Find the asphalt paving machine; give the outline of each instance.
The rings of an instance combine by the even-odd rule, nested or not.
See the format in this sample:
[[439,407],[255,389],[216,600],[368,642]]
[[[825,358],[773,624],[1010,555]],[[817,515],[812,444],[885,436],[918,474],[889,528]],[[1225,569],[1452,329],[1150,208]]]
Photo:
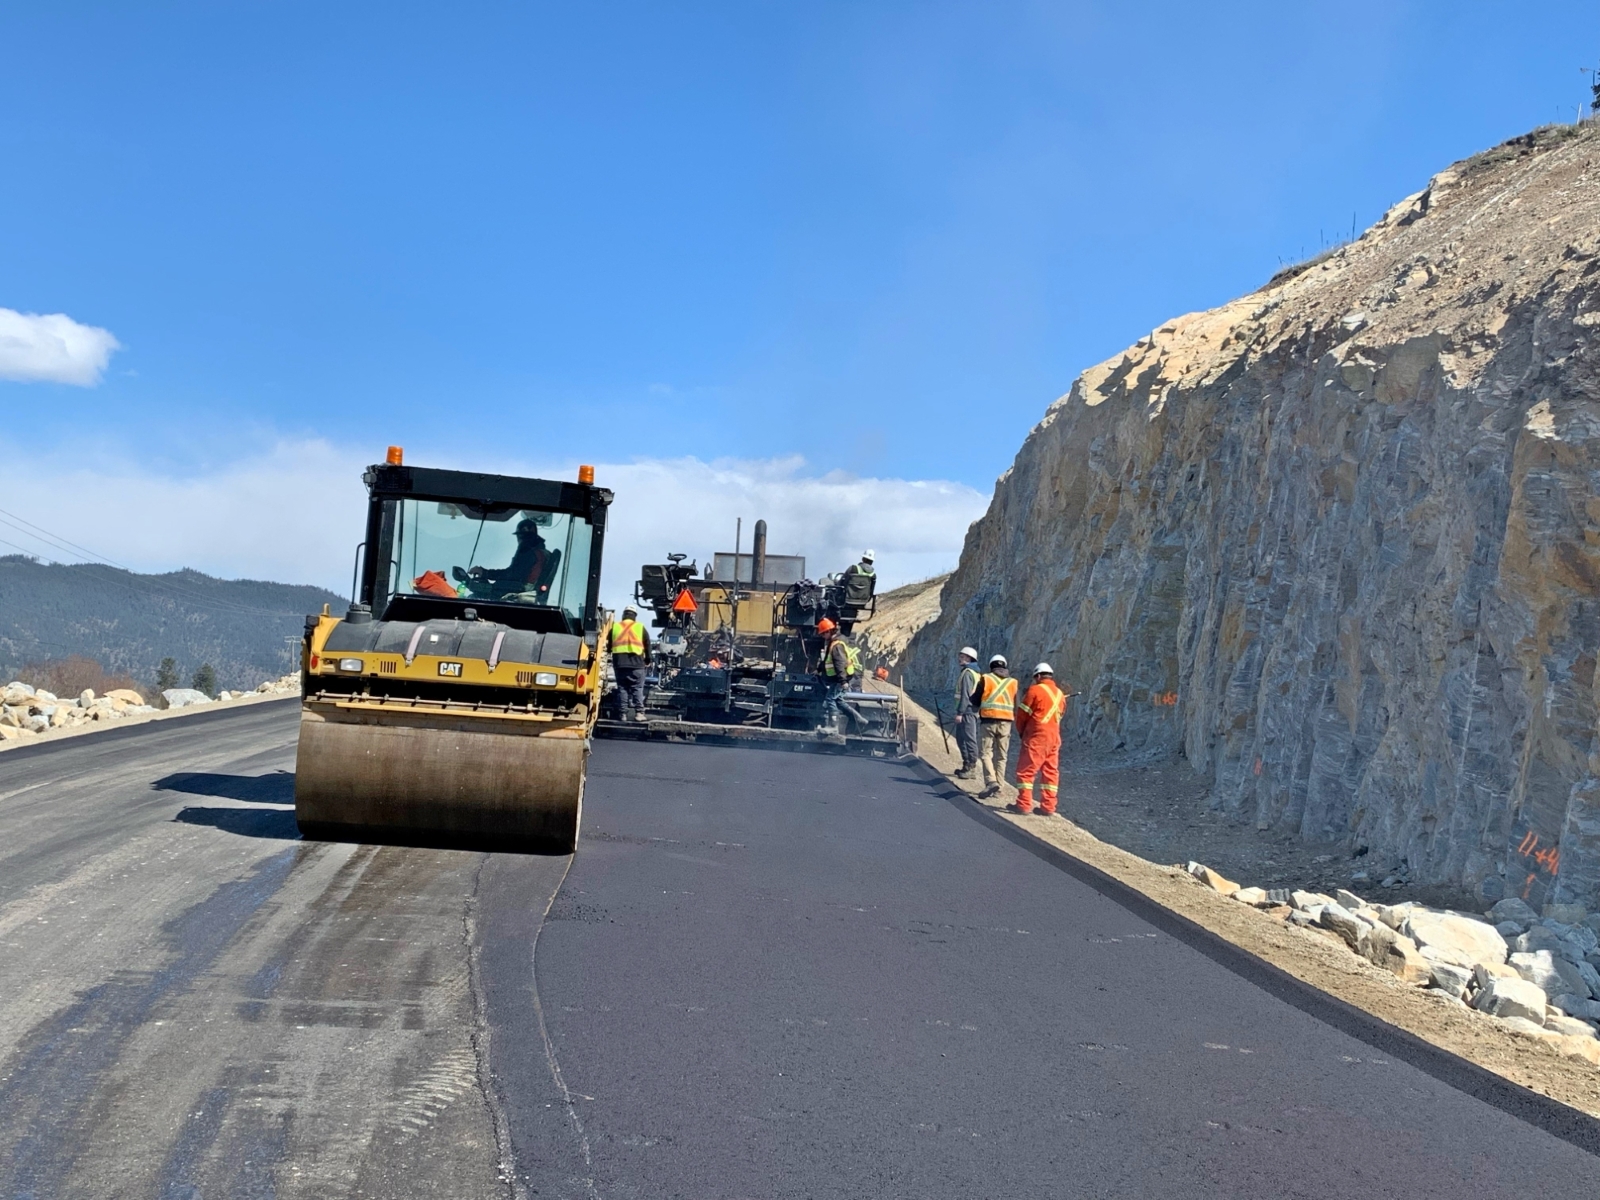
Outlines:
[[821,662],[826,640],[817,625],[827,617],[847,632],[876,609],[871,584],[839,577],[809,580],[804,556],[767,553],[765,521],[757,521],[750,552],[716,553],[704,571],[682,553],[667,554],[667,562],[643,565],[634,591],[641,613],[649,611],[653,630],[645,719],[624,721],[616,693],[608,694],[597,733],[610,737],[753,745],[888,757],[904,754],[914,740],[915,728],[902,714],[897,693],[886,687],[881,691],[853,690],[832,696]]
[[372,465],[363,476],[369,495],[365,539],[357,551],[353,602],[342,617],[324,613],[307,618],[302,661],[303,703],[296,767],[296,820],[307,838],[472,846],[542,852],[571,852],[577,842],[589,741],[598,713],[601,683],[599,587],[603,538],[612,492],[594,485],[592,468],[581,467],[577,483],[407,466],[398,447],[390,447],[386,463]]

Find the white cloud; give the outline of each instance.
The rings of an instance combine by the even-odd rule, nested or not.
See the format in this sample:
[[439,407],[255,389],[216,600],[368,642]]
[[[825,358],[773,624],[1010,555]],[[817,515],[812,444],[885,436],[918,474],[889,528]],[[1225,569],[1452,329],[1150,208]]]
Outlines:
[[0,378],[26,382],[56,382],[88,387],[98,384],[113,352],[120,348],[120,343],[108,330],[82,324],[63,314],[27,314],[0,307]]
[[[354,548],[363,536],[365,495],[359,474],[377,455],[350,451],[321,441],[283,441],[237,462],[184,479],[158,474],[126,461],[51,460],[0,445],[8,465],[6,510],[140,571],[165,571],[187,565],[214,575],[319,584],[344,593],[349,587]],[[756,518],[768,521],[770,552],[806,554],[811,575],[842,569],[867,548],[875,549],[882,586],[888,587],[950,569],[956,563],[968,524],[982,514],[988,498],[962,483],[806,474],[803,459],[715,462],[682,457],[596,465],[597,481],[615,492],[605,550],[604,597],[614,605],[628,597],[640,563],[662,561],[670,551],[683,551],[703,562],[710,553],[733,549],[735,519],[743,517],[745,550]],[[412,456],[431,465],[575,479],[577,462],[443,461]],[[72,558],[0,524],[0,538],[52,559]]]

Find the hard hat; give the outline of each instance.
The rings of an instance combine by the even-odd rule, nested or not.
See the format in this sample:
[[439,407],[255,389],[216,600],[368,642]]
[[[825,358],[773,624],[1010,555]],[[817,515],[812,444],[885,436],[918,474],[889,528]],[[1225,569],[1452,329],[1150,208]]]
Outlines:
[[989,662],[989,667],[1006,667],[1008,664],[1006,658],[1002,655],[997,654],[992,657]]
[[968,658],[976,662],[979,656],[975,648],[969,646],[961,648],[959,652],[959,656]]
[[1053,669],[1049,663],[1045,662],[1039,662],[1032,672],[1036,675],[1053,675]]
[[829,618],[825,617],[818,622],[817,629],[819,633],[825,634],[831,632],[837,628],[836,623]]
[[875,555],[873,549],[866,549],[862,556],[862,560],[868,562],[873,562],[875,559]]
[[623,606],[625,607],[621,610],[624,617],[631,615],[636,616],[638,615],[638,610],[633,604]]

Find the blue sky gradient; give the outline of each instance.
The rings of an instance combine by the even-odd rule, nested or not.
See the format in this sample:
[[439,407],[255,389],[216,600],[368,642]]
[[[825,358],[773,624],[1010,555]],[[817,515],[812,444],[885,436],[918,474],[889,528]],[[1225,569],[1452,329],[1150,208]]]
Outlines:
[[10,455],[121,454],[178,479],[286,437],[373,449],[395,440],[430,460],[804,457],[810,471],[958,481],[985,492],[1046,406],[1081,372],[1177,313],[1220,304],[1376,216],[1449,162],[1538,125],[1573,116],[1600,51],[1600,15],[1591,4],[1381,3],[983,4],[10,4],[1,11],[0,307],[68,316],[112,331],[123,345],[98,388],[0,381]]

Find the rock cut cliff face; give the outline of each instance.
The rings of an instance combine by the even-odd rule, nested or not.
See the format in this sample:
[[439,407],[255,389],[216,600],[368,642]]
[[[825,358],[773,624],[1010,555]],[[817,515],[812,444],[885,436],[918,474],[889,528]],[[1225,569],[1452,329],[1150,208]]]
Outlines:
[[1355,242],[1222,308],[1177,319],[1081,377],[1029,435],[943,591],[940,617],[920,632],[908,652],[907,681],[917,691],[945,689],[956,649],[967,642],[1027,665],[1044,656],[1081,691],[1066,729],[1096,749],[1184,756],[1213,781],[1212,802],[1263,829],[1289,829],[1312,841],[1368,848],[1378,870],[1406,869],[1414,883],[1466,885],[1487,903],[1512,894],[1535,902],[1600,899],[1600,706],[1595,668],[1600,612],[1600,128],[1542,130],[1445,170]]

